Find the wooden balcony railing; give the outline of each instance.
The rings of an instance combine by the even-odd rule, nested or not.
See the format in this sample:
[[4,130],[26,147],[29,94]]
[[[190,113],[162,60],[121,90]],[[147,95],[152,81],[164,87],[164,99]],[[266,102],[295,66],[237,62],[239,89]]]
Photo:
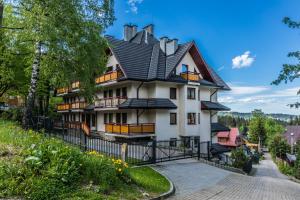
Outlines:
[[187,80],[192,81],[199,81],[200,77],[199,78],[199,73],[191,72],[184,72],[180,74],[181,77]]
[[74,82],[71,84],[72,91],[73,90],[79,89],[80,85],[80,82],[78,81]]
[[87,105],[87,103],[83,101],[78,101],[80,102],[75,102],[71,103],[71,109],[84,109]]
[[112,98],[107,98],[99,99],[95,100],[95,107],[98,108],[106,108],[117,107],[121,104],[127,100],[127,97],[110,97]]
[[97,77],[95,80],[96,84],[100,84],[106,82],[116,80],[121,77],[121,72],[119,71],[112,71],[108,72],[102,75]]
[[63,94],[68,93],[69,89],[68,87],[61,87],[63,88],[58,88],[57,90],[57,94]]
[[71,109],[70,108],[70,104],[68,103],[60,103],[62,104],[57,104],[57,110],[59,111],[63,111]]
[[111,123],[109,124],[105,124],[105,132],[110,133],[126,135],[131,135],[148,134],[154,134],[155,132],[155,124],[153,123],[134,124],[119,124]]

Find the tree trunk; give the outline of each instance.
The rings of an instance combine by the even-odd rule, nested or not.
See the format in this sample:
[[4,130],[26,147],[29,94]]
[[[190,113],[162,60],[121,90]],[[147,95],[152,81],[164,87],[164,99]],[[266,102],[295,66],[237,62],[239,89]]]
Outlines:
[[41,57],[41,42],[37,42],[36,44],[36,48],[35,55],[32,67],[31,79],[29,91],[27,97],[26,105],[24,109],[23,117],[22,122],[24,128],[26,129],[33,125],[32,123],[33,117],[32,115],[34,106],[34,102],[37,89],[37,85],[39,76],[40,63]]
[[49,81],[46,82],[47,88],[47,94],[45,100],[44,109],[44,113],[47,117],[49,109],[50,94],[50,90],[51,90]]

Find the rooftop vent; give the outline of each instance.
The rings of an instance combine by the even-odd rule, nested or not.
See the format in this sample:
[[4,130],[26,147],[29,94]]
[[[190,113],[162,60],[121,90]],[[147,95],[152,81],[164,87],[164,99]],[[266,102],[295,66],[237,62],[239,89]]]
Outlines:
[[152,34],[153,36],[154,32],[154,25],[152,24],[150,24],[146,26],[142,29],[148,32],[146,33]]

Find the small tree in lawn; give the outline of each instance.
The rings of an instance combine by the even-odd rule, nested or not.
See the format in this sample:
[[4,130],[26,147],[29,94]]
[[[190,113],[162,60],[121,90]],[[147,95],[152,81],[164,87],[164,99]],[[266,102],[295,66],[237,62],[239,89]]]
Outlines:
[[64,86],[75,80],[79,80],[82,93],[87,99],[91,100],[94,89],[94,76],[102,72],[106,62],[107,56],[106,57],[107,42],[101,35],[106,27],[112,23],[114,19],[113,8],[113,0],[79,0],[75,1],[65,0],[53,0],[49,1],[41,0],[14,0],[10,5],[7,1],[7,6],[13,9],[10,14],[17,18],[14,24],[9,24],[5,27],[10,33],[10,41],[13,41],[13,47],[26,46],[29,51],[26,60],[30,64],[27,70],[30,74],[30,81],[23,118],[23,123],[24,127],[29,127],[32,117],[35,99],[39,83],[43,83],[40,78],[42,73],[46,81],[45,83],[53,87]]

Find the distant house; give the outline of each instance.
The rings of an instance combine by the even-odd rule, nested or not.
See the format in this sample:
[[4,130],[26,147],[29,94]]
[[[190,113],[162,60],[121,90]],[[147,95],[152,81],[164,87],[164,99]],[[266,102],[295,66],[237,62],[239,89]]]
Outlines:
[[300,138],[300,127],[299,125],[295,125],[293,126],[287,126],[286,128],[286,132],[285,130],[284,136],[289,144],[291,145],[293,142],[294,146],[298,140],[299,142]]
[[229,148],[233,148],[237,147],[241,145],[241,140],[239,136],[239,132],[238,128],[231,128],[230,131],[224,131],[218,132],[217,137],[217,143],[221,145],[225,146]]

